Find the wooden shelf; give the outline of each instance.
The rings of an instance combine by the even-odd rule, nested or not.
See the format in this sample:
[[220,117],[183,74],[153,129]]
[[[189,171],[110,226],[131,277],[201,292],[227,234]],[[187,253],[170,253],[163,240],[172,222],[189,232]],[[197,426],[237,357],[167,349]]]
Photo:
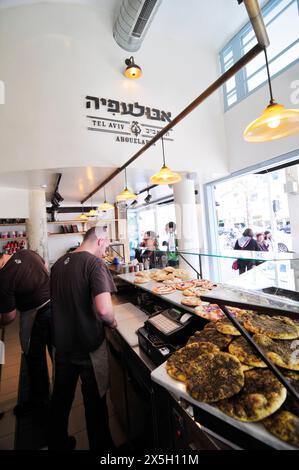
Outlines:
[[76,220],[67,220],[61,221],[47,222],[47,224],[66,225],[80,223],[84,223],[88,222],[88,220],[86,221],[78,219]]
[[27,237],[14,237],[4,238],[0,237],[0,241],[12,241],[27,240]]
[[69,233],[48,233],[48,236],[56,236],[71,235],[83,235],[87,232],[71,232]]
[[0,224],[0,227],[9,226],[22,226],[26,225],[26,222],[22,223],[12,223],[4,224]]

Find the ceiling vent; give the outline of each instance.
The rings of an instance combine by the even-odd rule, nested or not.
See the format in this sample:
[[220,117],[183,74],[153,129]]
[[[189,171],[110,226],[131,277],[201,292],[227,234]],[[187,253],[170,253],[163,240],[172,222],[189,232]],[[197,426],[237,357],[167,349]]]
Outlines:
[[123,2],[113,28],[113,35],[118,45],[127,51],[134,52],[138,50],[141,46],[142,42],[149,27],[162,1],[163,0],[123,0]]

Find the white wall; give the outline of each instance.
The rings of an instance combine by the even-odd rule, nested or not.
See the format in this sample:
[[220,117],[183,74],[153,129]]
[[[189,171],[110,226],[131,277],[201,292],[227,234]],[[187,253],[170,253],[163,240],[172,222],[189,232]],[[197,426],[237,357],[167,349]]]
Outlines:
[[5,218],[27,218],[29,214],[29,204],[28,191],[26,190],[10,188],[0,188],[0,219]]
[[[249,123],[261,115],[262,110],[269,104],[269,96],[268,87],[265,85],[226,112],[224,117],[228,146],[229,171],[233,172],[254,164],[262,162],[287,153],[294,150],[299,149],[299,138],[298,134],[293,136],[283,138],[275,141],[262,143],[252,143],[246,142],[243,138],[243,131]],[[295,89],[290,86],[296,82],[298,90],[299,84],[298,80],[299,74],[299,63],[297,63],[275,78],[272,82],[273,93],[275,100],[289,108],[299,108],[299,92],[295,93]],[[294,97],[298,97],[295,104]],[[293,93],[293,101],[290,100]]]
[[[1,10],[0,23],[0,35],[1,79],[6,85],[6,104],[1,106],[0,123],[1,171],[9,171],[82,166],[118,166],[134,154],[141,146],[116,143],[111,134],[87,131],[85,96],[92,95],[133,103],[137,101],[142,104],[172,112],[173,117],[194,99],[219,75],[217,55],[207,48],[203,49],[195,35],[192,40],[175,30],[165,35],[165,26],[159,24],[159,14],[153,23],[142,46],[134,59],[143,67],[144,75],[139,81],[130,81],[123,76],[124,60],[129,55],[114,42],[112,32],[113,18],[107,9],[53,2],[36,4]],[[226,145],[221,104],[217,91],[213,96],[174,129],[175,142],[167,144],[166,158],[173,169],[199,171],[204,181],[219,177],[227,172]],[[145,168],[157,169],[161,163],[161,146],[155,146],[148,151],[133,165]]]

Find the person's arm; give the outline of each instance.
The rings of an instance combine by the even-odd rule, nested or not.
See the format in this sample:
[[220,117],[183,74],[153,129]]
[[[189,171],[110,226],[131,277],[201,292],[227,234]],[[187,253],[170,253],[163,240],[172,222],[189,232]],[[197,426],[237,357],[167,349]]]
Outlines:
[[15,320],[16,316],[16,311],[15,309],[11,311],[6,313],[0,313],[0,327],[6,326],[13,322]]
[[103,322],[107,324],[110,328],[115,328],[117,325],[114,314],[112,302],[111,298],[111,294],[109,292],[105,292],[95,296],[94,301],[95,299],[95,306],[98,313]]

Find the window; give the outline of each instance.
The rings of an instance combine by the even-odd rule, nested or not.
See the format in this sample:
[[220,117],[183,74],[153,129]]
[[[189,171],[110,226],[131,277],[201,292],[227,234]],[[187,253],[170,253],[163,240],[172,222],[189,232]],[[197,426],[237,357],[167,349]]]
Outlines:
[[[280,73],[290,65],[297,61],[299,57],[299,0],[270,0],[262,10],[264,20],[270,41],[270,45],[267,49],[270,73],[272,77]],[[243,99],[264,83],[267,79],[264,55],[261,53],[256,57],[229,80],[224,84],[224,105],[225,111],[235,104]],[[253,47],[257,42],[250,22],[238,32],[220,53],[220,62],[222,74],[226,71]]]

